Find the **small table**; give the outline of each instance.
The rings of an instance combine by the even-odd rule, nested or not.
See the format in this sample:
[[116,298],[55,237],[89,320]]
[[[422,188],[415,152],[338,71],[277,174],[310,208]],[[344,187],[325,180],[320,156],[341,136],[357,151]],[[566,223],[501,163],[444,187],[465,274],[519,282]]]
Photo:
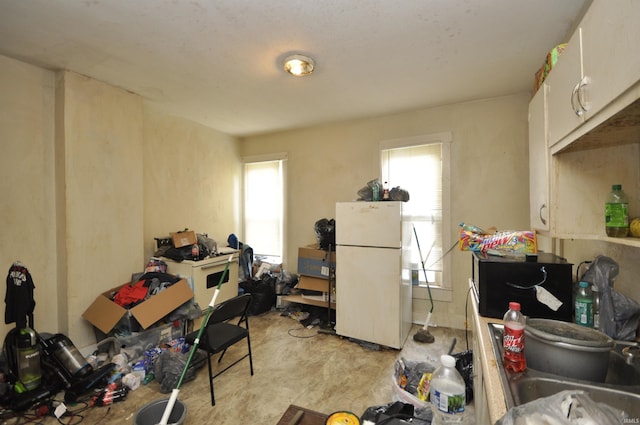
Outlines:
[[294,405],[290,405],[284,413],[277,424],[278,425],[294,425],[291,422],[299,411],[303,412],[302,416],[296,425],[324,425],[328,416],[324,414],[301,407]]

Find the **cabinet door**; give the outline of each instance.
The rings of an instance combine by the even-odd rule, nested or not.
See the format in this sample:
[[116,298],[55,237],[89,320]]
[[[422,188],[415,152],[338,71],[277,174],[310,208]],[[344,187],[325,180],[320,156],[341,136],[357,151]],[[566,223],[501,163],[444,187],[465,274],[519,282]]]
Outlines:
[[589,104],[588,117],[592,116],[624,92],[640,79],[640,1],[634,0],[618,0],[613,5],[607,1],[595,0],[586,14],[581,24],[582,32],[582,51],[584,74],[588,82],[585,95]]
[[579,27],[569,41],[565,50],[545,81],[548,87],[547,99],[548,111],[548,133],[549,147],[560,140],[581,124],[584,119],[582,112],[575,112],[578,107],[577,90],[582,79],[581,29]]
[[547,143],[547,129],[546,96],[547,86],[545,82],[540,88],[532,100],[529,105],[529,174],[530,196],[530,224],[533,229],[547,231],[549,230],[549,164],[549,157]]

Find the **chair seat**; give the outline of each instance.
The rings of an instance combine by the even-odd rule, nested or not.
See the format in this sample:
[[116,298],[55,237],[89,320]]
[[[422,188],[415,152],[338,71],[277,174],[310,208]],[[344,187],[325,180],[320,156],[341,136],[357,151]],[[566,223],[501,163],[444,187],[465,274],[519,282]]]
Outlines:
[[206,328],[205,333],[201,342],[203,348],[205,348],[212,353],[217,353],[232,345],[248,336],[248,331],[244,328],[223,322],[210,325]]
[[[223,322],[209,325],[204,331],[199,344],[199,348],[214,354],[220,352],[226,347],[232,345],[248,336],[248,331],[244,328]],[[193,345],[197,336],[198,332],[196,331],[185,336],[185,340],[188,344]]]

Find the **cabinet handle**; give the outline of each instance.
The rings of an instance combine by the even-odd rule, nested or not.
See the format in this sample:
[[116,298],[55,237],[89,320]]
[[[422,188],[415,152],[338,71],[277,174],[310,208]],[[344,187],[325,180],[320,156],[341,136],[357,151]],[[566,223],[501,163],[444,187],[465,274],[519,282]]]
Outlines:
[[540,208],[539,211],[539,216],[540,220],[544,226],[545,225],[547,224],[547,220],[543,217],[543,210],[547,209],[546,208],[546,204],[544,203],[543,203]]
[[586,96],[585,87],[590,84],[589,78],[585,76],[578,84],[577,93],[577,97],[578,103],[582,111],[586,112],[590,109],[590,105]]
[[578,97],[578,91],[582,82],[583,81],[579,81],[573,89],[572,91],[570,100],[572,109],[577,116],[580,117],[582,116],[584,112],[581,108],[576,106],[576,102],[575,102]]

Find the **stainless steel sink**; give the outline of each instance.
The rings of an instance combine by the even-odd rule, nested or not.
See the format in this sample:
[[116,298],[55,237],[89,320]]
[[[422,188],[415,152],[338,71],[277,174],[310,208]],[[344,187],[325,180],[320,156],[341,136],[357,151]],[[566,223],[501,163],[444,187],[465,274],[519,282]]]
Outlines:
[[498,368],[505,392],[505,400],[507,409],[535,400],[541,397],[546,397],[565,390],[581,390],[589,394],[590,398],[597,402],[601,402],[625,412],[631,418],[640,418],[640,359],[627,361],[622,352],[626,344],[618,343],[610,353],[610,360],[605,383],[599,383],[579,380],[546,373],[529,368],[523,373],[515,374],[505,370],[502,366],[502,344],[503,328],[501,324],[489,323],[489,330],[492,340],[492,345]]

